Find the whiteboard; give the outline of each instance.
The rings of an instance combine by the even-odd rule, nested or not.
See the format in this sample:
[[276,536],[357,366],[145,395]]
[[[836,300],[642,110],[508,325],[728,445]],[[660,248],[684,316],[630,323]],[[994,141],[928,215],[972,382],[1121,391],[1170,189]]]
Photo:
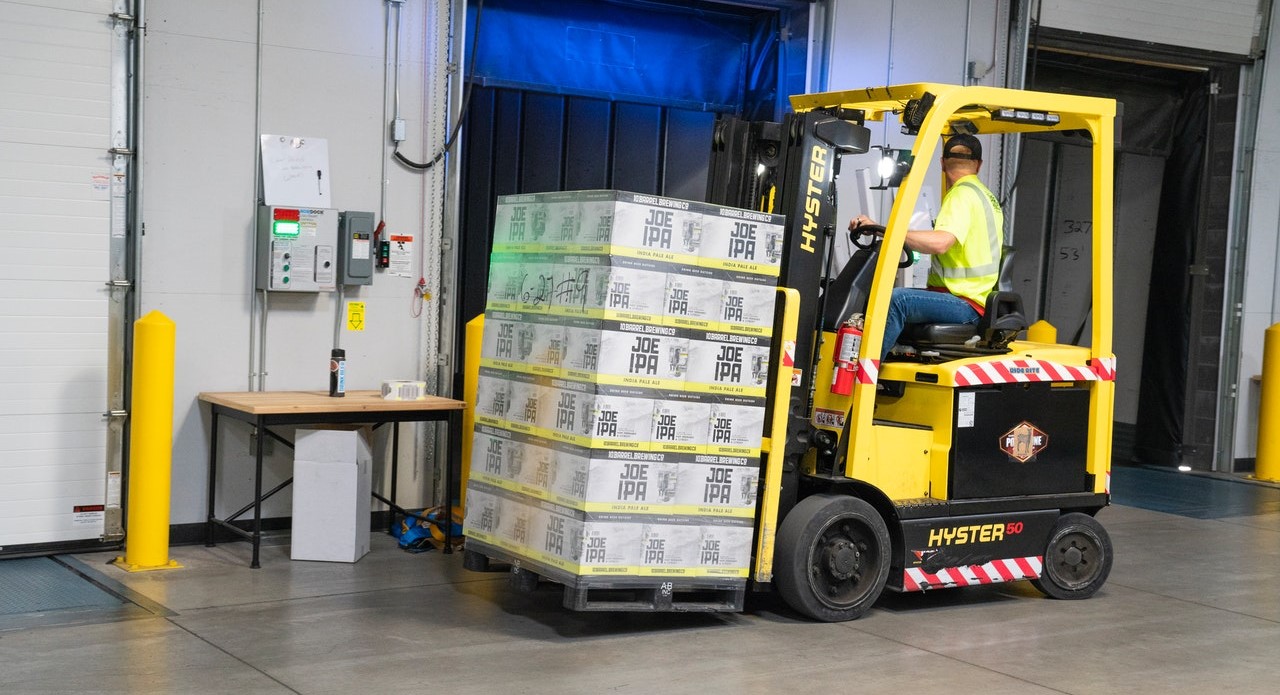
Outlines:
[[261,145],[264,203],[268,205],[279,205],[321,208],[334,208],[331,203],[328,148],[327,139],[307,137],[261,134]]

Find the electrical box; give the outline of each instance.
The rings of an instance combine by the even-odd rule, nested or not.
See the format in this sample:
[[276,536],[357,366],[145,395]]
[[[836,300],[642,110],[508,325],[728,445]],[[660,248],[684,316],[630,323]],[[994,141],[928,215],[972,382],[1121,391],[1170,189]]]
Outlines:
[[330,209],[263,205],[260,212],[258,228],[257,288],[273,291],[300,292],[335,291],[337,271],[338,212]]
[[374,260],[373,238],[374,228],[374,214],[370,212],[344,211],[339,216],[338,251],[338,276],[342,285],[372,285]]

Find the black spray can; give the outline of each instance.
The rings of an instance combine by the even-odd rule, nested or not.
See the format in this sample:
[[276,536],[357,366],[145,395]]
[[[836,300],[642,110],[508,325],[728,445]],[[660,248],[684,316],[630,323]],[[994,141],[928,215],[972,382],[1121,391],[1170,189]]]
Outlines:
[[329,396],[334,397],[345,397],[345,350],[336,348],[332,350],[329,368],[330,373],[329,380]]

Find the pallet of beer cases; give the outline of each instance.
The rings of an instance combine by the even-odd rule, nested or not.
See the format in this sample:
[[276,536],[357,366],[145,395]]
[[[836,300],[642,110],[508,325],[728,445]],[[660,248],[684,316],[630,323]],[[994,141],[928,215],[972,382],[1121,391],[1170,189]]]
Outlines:
[[468,549],[566,585],[566,606],[582,610],[739,610],[750,561],[777,279],[783,243],[782,217],[710,204],[615,191],[583,191],[501,197],[496,210],[464,531]]

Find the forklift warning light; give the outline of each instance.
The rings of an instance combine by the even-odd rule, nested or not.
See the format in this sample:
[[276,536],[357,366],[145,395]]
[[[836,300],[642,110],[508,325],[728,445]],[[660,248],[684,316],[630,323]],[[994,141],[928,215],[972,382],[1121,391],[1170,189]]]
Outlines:
[[1049,126],[1056,125],[1061,121],[1058,113],[1001,108],[996,110],[991,113],[992,120],[1005,121],[1028,124]]

